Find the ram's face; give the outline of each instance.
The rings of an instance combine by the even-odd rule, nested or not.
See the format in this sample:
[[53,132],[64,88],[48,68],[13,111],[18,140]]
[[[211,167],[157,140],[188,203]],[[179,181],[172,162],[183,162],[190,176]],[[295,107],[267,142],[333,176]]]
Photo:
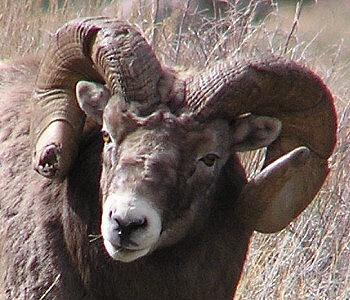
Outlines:
[[103,131],[105,140],[103,156],[103,169],[101,181],[101,186],[103,198],[103,211],[101,228],[105,246],[111,257],[125,262],[132,261],[149,253],[158,248],[170,245],[175,243],[189,234],[193,234],[198,230],[206,219],[212,206],[212,195],[217,178],[230,153],[230,129],[226,121],[217,121],[202,125],[188,124],[183,124],[172,116],[167,116],[160,114],[148,118],[143,125],[137,125],[135,120],[126,121],[124,116],[123,123],[129,123],[128,130],[124,130],[119,123],[120,117],[115,117],[115,110],[108,106],[104,115]]

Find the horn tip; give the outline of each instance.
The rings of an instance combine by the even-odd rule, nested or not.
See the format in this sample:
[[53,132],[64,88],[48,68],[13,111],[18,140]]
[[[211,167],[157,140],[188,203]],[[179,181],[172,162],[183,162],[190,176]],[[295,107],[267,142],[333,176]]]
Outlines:
[[61,149],[60,145],[54,144],[50,144],[45,147],[40,151],[40,155],[38,156],[35,152],[34,155],[34,170],[38,172],[41,175],[47,178],[52,178],[50,179],[57,177],[60,167]]

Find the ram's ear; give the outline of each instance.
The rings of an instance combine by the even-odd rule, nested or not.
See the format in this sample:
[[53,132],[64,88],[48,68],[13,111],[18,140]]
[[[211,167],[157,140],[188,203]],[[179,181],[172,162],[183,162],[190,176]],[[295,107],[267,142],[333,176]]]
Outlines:
[[110,93],[108,89],[103,85],[99,83],[86,81],[79,81],[76,86],[76,95],[78,103],[80,107],[86,114],[90,118],[94,120],[100,124],[102,124],[102,117],[103,111],[108,102],[110,98]]
[[267,146],[273,142],[279,135],[281,130],[282,124],[278,119],[266,116],[262,116],[248,115],[240,118],[235,122],[233,130],[233,150],[238,152],[258,149]]

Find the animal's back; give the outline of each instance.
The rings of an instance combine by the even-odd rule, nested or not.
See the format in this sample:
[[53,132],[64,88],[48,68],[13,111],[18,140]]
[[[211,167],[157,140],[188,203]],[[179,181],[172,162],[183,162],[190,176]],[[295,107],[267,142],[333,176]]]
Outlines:
[[[57,184],[51,182],[38,175],[32,170],[29,133],[30,121],[30,98],[34,84],[39,63],[39,59],[34,57],[28,59],[13,61],[0,64],[0,105],[1,109],[0,122],[0,167],[1,173],[0,188],[1,192],[0,203],[0,218],[1,222],[0,233],[0,299],[37,299],[44,295],[57,280],[58,284],[62,282],[60,269],[64,267],[69,268],[69,260],[65,253],[63,244],[60,207],[64,189]],[[65,288],[63,283],[60,290],[61,297],[69,289],[78,295],[82,292],[75,274],[71,272],[71,283]],[[50,298],[60,298],[59,294],[52,293]],[[61,265],[66,261],[66,266]],[[71,289],[75,284],[75,290]],[[66,272],[65,277],[70,272]]]
[[[0,152],[1,158],[0,162],[1,178],[0,185],[3,192],[1,199],[1,212],[12,209],[11,207],[19,209],[19,205],[23,202],[20,196],[26,181],[30,175],[27,171],[30,163],[29,144],[30,104],[29,98],[34,84],[38,61],[35,58],[27,61],[13,61],[0,63],[0,105],[1,109],[0,122]],[[8,214],[15,215],[15,213],[8,211]]]

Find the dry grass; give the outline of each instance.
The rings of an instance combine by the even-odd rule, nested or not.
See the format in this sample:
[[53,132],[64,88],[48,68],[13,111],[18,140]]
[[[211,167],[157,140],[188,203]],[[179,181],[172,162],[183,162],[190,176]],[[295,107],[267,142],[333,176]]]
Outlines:
[[[349,68],[350,49],[349,26],[350,3],[346,1],[319,1],[317,5],[303,8],[298,25],[298,34],[292,38],[292,45],[288,55],[306,62],[324,78],[334,94],[339,123],[337,147],[330,161],[332,169],[327,181],[317,198],[299,218],[285,230],[277,234],[271,235],[264,235],[256,233],[253,238],[242,278],[235,299],[350,299],[350,183],[349,179],[350,155],[350,135]],[[270,31],[287,32],[293,22],[294,12],[293,8],[281,8],[277,17],[266,25]]]
[[[163,21],[158,18],[155,0],[148,6],[141,5],[144,1],[137,0],[138,5],[132,8],[130,16],[124,16],[140,26],[156,49],[161,60],[169,64],[182,64],[188,67],[205,66],[218,59],[234,59],[244,57],[261,57],[267,54],[284,55],[306,63],[325,79],[334,95],[339,118],[338,141],[336,150],[330,161],[332,169],[327,181],[317,198],[301,216],[286,229],[277,234],[271,235],[254,234],[242,278],[235,299],[350,299],[350,185],[348,175],[350,164],[350,110],[349,97],[350,19],[350,4],[348,0],[336,1],[319,0],[316,5],[303,7],[295,32],[290,35],[293,24],[294,7],[280,7],[277,13],[272,14],[262,23],[257,26],[249,9],[242,14],[233,8],[221,21],[215,21],[187,10],[185,5],[174,10]],[[45,1],[50,3],[48,8],[43,9],[43,1],[35,0],[16,1],[6,0],[0,2],[0,58],[7,58],[37,52],[43,49],[51,33],[67,20],[81,16],[105,14],[113,15],[118,13],[117,2],[99,0],[91,1]],[[253,172],[258,167],[258,163],[251,163],[247,166]],[[245,162],[250,157],[258,155],[254,153],[245,156]],[[289,36],[288,48],[284,47]]]

